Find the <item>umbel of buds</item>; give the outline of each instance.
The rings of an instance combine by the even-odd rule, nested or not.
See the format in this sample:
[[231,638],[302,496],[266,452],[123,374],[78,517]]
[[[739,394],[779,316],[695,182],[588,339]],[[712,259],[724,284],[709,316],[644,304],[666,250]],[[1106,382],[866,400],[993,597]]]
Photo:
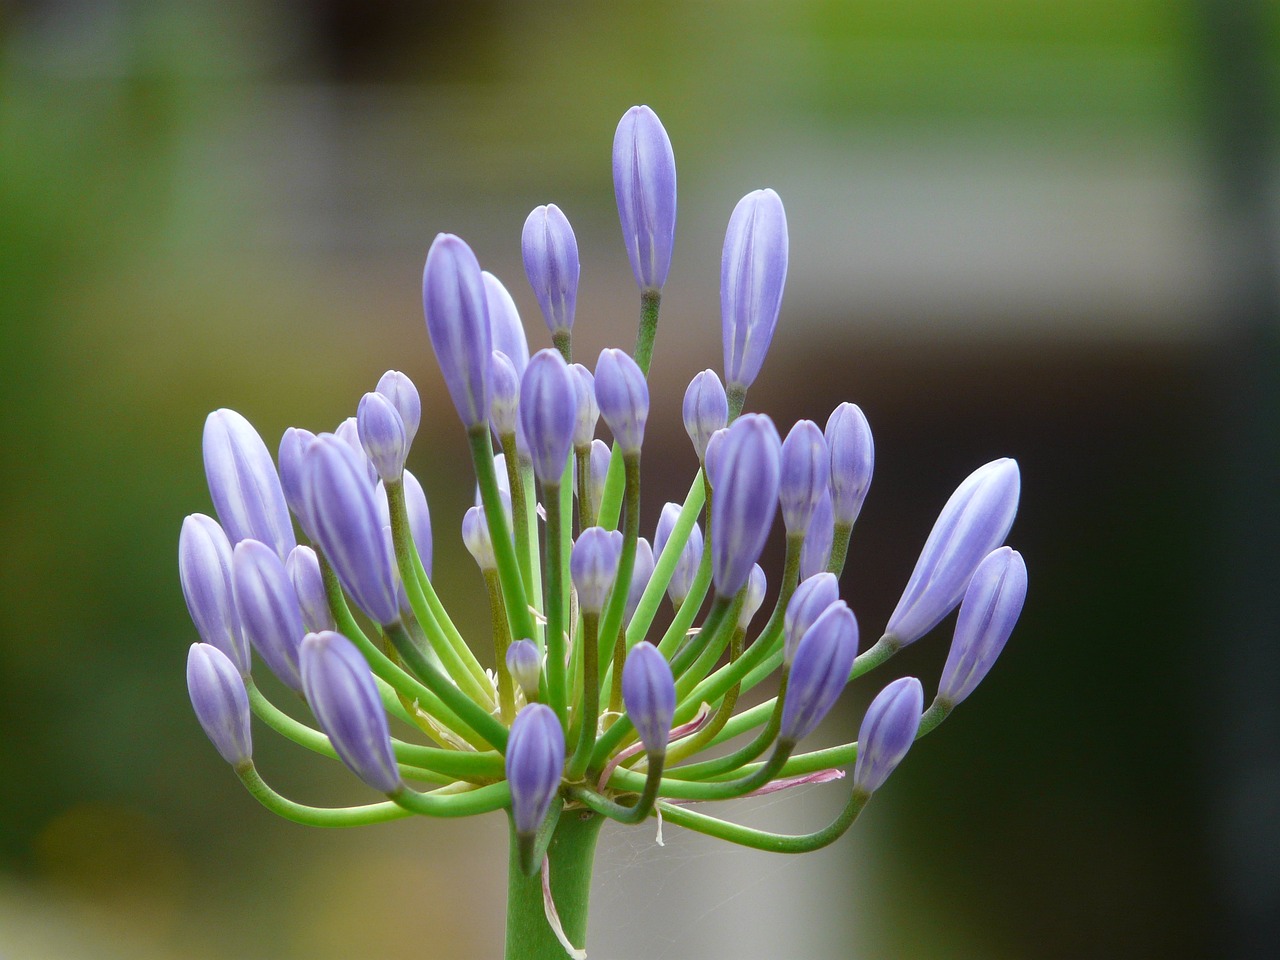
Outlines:
[[[512,831],[507,960],[581,955],[594,839],[604,819],[632,825],[652,818],[750,847],[791,853],[817,849],[842,835],[919,738],[972,696],[1006,645],[1024,604],[1028,576],[1022,556],[1005,544],[1017,510],[1021,483],[1016,461],[1000,458],[976,469],[945,502],[879,640],[860,653],[859,623],[841,592],[840,574],[874,474],[874,444],[866,415],[851,402],[781,426],[746,403],[778,328],[790,252],[783,200],[771,189],[749,191],[728,216],[720,273],[723,365],[692,377],[681,413],[692,449],[647,451],[666,471],[683,462],[694,475],[655,516],[641,517],[641,465],[651,413],[648,373],[673,251],[677,210],[674,154],[667,132],[650,107],[634,107],[621,119],[613,142],[613,175],[624,246],[641,301],[635,349],[603,349],[593,369],[571,362],[581,264],[573,229],[554,203],[534,209],[520,233],[527,313],[535,301],[548,329],[532,352],[515,298],[460,237],[441,233],[426,254],[422,294],[428,340],[464,434],[475,477],[475,505],[437,527],[456,555],[459,538],[480,570],[472,598],[437,591],[432,524],[426,490],[406,464],[429,470],[460,455],[435,423],[432,451],[414,460],[424,404],[408,375],[388,370],[334,431],[283,428],[276,462],[256,429],[234,410],[218,409],[205,421],[203,455],[213,513],[187,516],[179,537],[179,581],[200,641],[188,652],[188,687],[197,721],[261,804],[294,821],[326,826],[369,824],[411,815],[456,817],[504,811]],[[264,782],[253,761],[250,715],[304,748],[343,765],[376,796],[351,807],[316,807],[285,798]],[[845,808],[831,824],[808,835],[744,828],[708,811],[713,802],[841,778],[850,769]],[[929,633],[959,606],[954,635],[932,706],[911,676],[880,685],[854,742],[835,708],[846,687]],[[488,611],[488,630],[462,629],[458,603]],[[282,690],[302,695],[309,719],[271,701]],[[772,678],[778,694],[762,701],[747,694]],[[780,557],[768,546],[780,514]],[[843,742],[816,750],[809,742],[829,736]]]

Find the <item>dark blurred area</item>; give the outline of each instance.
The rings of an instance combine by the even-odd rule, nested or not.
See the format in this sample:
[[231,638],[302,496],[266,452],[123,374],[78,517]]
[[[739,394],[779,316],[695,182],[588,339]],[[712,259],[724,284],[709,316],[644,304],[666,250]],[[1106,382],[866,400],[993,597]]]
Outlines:
[[[388,367],[405,370],[423,391],[424,421],[409,462],[432,500],[438,589],[466,634],[488,640],[482,583],[456,533],[471,494],[464,442],[423,330],[419,292],[423,255],[437,231],[459,232],[514,293],[535,350],[548,339],[520,266],[519,229],[534,204],[556,201],[573,221],[584,260],[574,347],[580,359],[633,341],[637,298],[616,223],[609,159],[616,120],[635,102],[654,106],[674,141],[681,216],[654,364],[643,526],[685,491],[696,461],[679,422],[683,387],[700,368],[720,366],[718,264],[724,227],[739,196],[772,185],[787,203],[792,260],[781,325],[749,404],[785,424],[857,401],[876,431],[877,472],[842,583],[869,641],[891,610],[939,507],[969,470],[1000,455],[1020,460],[1023,505],[1011,539],[1030,567],[1029,603],[1007,652],[978,693],[919,746],[844,841],[808,858],[778,859],[670,829],[659,848],[649,827],[606,830],[599,854],[589,950],[609,958],[1265,958],[1280,944],[1280,489],[1276,114],[1280,13],[1264,0],[772,0],[637,4],[66,0],[18,3],[0,11],[0,397],[7,413],[0,498],[0,954],[17,958],[399,958],[497,955],[502,934],[506,831],[500,817],[319,832],[284,823],[257,807],[204,739],[187,703],[182,664],[194,634],[178,586],[175,545],[183,515],[211,511],[199,452],[204,415],[222,405],[244,412],[272,446],[287,425],[331,430]],[[261,768],[292,797],[319,805],[369,799],[347,772],[255,728]],[[856,686],[822,737],[848,739],[878,687],[906,673],[937,681],[950,622]],[[781,830],[813,830],[841,806],[844,789],[828,785],[735,806],[733,816]]]

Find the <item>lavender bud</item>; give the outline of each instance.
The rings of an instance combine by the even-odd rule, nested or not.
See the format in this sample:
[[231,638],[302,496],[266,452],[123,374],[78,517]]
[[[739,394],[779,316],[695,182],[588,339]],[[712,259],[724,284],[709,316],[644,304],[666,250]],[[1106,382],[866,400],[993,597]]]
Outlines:
[[684,425],[700,461],[704,459],[709,440],[715,432],[726,427],[728,422],[728,403],[726,394],[718,375],[709,369],[701,372],[692,379],[685,393],[682,410]]
[[649,541],[640,536],[637,540],[632,575],[624,610],[624,621],[629,622],[636,610],[655,568],[655,557]]
[[912,677],[903,677],[886,686],[869,706],[860,727],[857,758],[853,775],[853,789],[870,795],[879,789],[909,751],[918,730],[923,709],[923,690],[919,681]]
[[518,374],[522,376],[530,356],[526,335],[515,303],[511,295],[497,277],[484,270],[482,274],[490,323],[492,349],[502,352],[510,359]]
[[302,495],[302,463],[306,448],[315,437],[314,433],[305,429],[290,427],[283,434],[278,451],[279,476],[283,493],[288,507],[298,519],[304,531],[310,536],[310,524],[304,513],[304,499]]
[[270,548],[256,540],[243,540],[234,548],[232,565],[235,601],[245,636],[272,672],[285,684],[296,691],[302,690],[297,649],[305,632],[299,600],[285,566]]
[[304,693],[313,713],[344,764],[366,784],[383,793],[393,793],[403,786],[390,740],[387,718],[370,668],[356,647],[337,632],[325,631],[306,635],[301,647],[301,671]]
[[377,470],[365,451],[360,439],[357,417],[349,417],[337,426],[333,434],[350,448],[357,456],[357,460],[362,464],[371,484],[376,485],[379,479]]
[[954,706],[968,697],[987,674],[1002,651],[1022,610],[1027,590],[1027,571],[1021,554],[1006,546],[994,551],[986,557],[975,572],[960,607],[955,634],[939,685],[938,698]]
[[530,704],[520,711],[512,725],[505,757],[505,769],[511,792],[513,817],[516,833],[528,836],[535,834],[541,825],[559,788],[565,761],[565,744],[563,731],[553,710],[544,704]]
[[594,386],[600,412],[625,456],[640,453],[649,407],[649,393],[645,376],[633,359],[620,349],[608,348],[601,352],[597,362]]
[[720,458],[719,454],[724,440],[728,433],[728,428],[723,428],[713,432],[708,439],[703,459],[704,475],[714,491],[716,484],[715,475],[718,468]]
[[485,287],[475,255],[463,240],[453,235],[439,234],[430,248],[424,270],[423,297],[426,326],[452,400],[467,430],[486,424],[489,409],[488,372],[492,345]]
[[822,495],[810,521],[801,551],[800,574],[801,579],[807,579],[827,569],[834,541],[834,522],[832,498],[828,490]]
[[394,582],[382,535],[374,487],[364,470],[366,460],[334,435],[320,435],[308,447],[304,460],[304,494],[315,537],[342,585],[358,607],[379,624],[394,624],[399,618],[397,598],[389,586]]
[[574,385],[566,363],[557,350],[545,349],[537,352],[531,359],[522,380],[519,412],[529,446],[535,475],[545,485],[558,486],[571,451],[577,412]]
[[513,679],[524,693],[527,700],[531,700],[537,696],[540,680],[541,658],[537,647],[530,639],[522,639],[513,642],[508,646],[505,658],[506,666]]
[[778,737],[780,742],[796,744],[814,729],[835,703],[846,684],[858,650],[859,634],[855,616],[845,603],[838,601],[826,609],[806,631],[797,647],[791,668]]
[[751,414],[740,417],[728,430],[713,477],[715,495],[712,501],[711,540],[713,579],[717,595],[731,598],[745,585],[753,565],[758,560],[767,539],[777,505],[780,470],[781,443],[772,421],[765,415]]
[[206,420],[203,437],[203,458],[209,490],[220,522],[233,545],[246,538],[257,539],[271,546],[282,559],[296,544],[292,523],[274,463],[260,436],[243,416],[229,409],[220,409],[210,414]]
[[204,731],[224,760],[236,768],[251,760],[252,746],[249,704],[245,684],[237,667],[219,648],[207,643],[197,643],[190,646],[187,662],[187,686],[194,711]]
[[611,536],[611,532],[599,527],[591,527],[581,532],[573,546],[570,558],[570,574],[577,593],[579,606],[584,613],[599,614],[605,605],[614,582],[619,562],[621,543]]
[[982,466],[963,481],[944,506],[928,538],[906,587],[886,627],[886,632],[903,645],[914,642],[938,624],[959,602],[980,562],[1006,539],[1016,513],[1020,489],[1020,474],[1015,460],[1003,458]]
[[577,409],[577,416],[572,445],[577,452],[590,448],[600,414],[600,410],[595,394],[594,377],[590,370],[580,363],[570,364],[569,369],[573,379]]
[[796,648],[804,634],[818,617],[832,604],[839,600],[839,584],[834,574],[824,571],[803,580],[795,589],[788,603],[784,617],[784,663],[789,665],[793,662]]
[[652,757],[665,756],[676,704],[676,691],[672,672],[669,664],[656,647],[647,641],[640,641],[630,651],[623,667],[622,690],[625,708],[647,753]]
[[285,568],[298,600],[304,628],[308,632],[337,629],[329,606],[317,555],[311,547],[299,544],[290,554],[285,563]]
[[602,503],[605,484],[612,455],[608,444],[598,438],[591,441],[590,468],[591,474],[589,492],[593,516],[598,516]]
[[791,429],[782,445],[779,496],[782,515],[788,536],[804,536],[824,494],[828,493],[831,463],[827,444],[820,429],[811,420],[800,420]]
[[376,387],[376,391],[389,399],[400,416],[404,428],[406,449],[411,446],[420,424],[421,416],[421,401],[416,387],[407,375],[398,371],[390,370],[383,374]]
[[395,482],[402,475],[409,445],[404,424],[392,401],[378,391],[364,394],[359,404],[357,414],[358,435],[362,448],[373,466],[378,477],[387,482]]
[[739,201],[730,219],[724,245],[721,268],[722,329],[726,385],[729,390],[746,391],[758,375],[776,329],[788,264],[788,237],[785,213],[779,196],[771,189],[753,191]]
[[482,571],[495,570],[497,565],[495,553],[483,507],[474,505],[465,512],[462,524],[462,537],[465,545]]
[[511,359],[504,353],[495,349],[491,354],[490,373],[490,399],[489,422],[494,435],[500,440],[504,437],[514,434],[517,428],[520,391],[520,375]]
[[744,601],[739,614],[736,626],[739,631],[746,631],[752,619],[763,603],[767,586],[766,578],[763,569],[756,563],[752,568],[748,579]]
[[234,599],[232,573],[232,548],[223,530],[212,518],[199,514],[192,514],[183,521],[179,543],[179,570],[182,589],[190,615],[202,640],[218,649],[231,660],[242,674],[248,675],[251,667],[248,645],[244,637]]
[[[673,605],[678,607],[688,595],[692,587],[702,557],[704,546],[703,536],[699,525],[695,522],[680,555],[668,586],[668,595]],[[653,549],[656,557],[660,559],[680,512],[679,504],[669,503],[663,507],[655,533]]]
[[858,406],[846,402],[839,405],[832,413],[826,425],[825,436],[830,453],[831,465],[830,479],[832,495],[834,521],[844,526],[852,526],[859,514],[871,483],[874,466],[874,443],[867,420]]
[[[428,502],[423,488],[415,476],[407,470],[403,473],[402,481],[406,504],[406,512],[411,535],[426,575],[430,579],[433,569],[433,536]],[[388,516],[385,526],[390,523]]]
[[522,252],[525,271],[550,331],[554,334],[570,332],[573,326],[580,269],[577,243],[573,230],[566,217],[555,204],[535,207],[525,222],[522,235]]
[[676,217],[676,175],[673,150],[666,132],[655,113],[648,106],[633,106],[620,120],[613,143],[613,172],[615,191],[624,242],[637,283],[642,292],[662,290],[667,278],[673,249]]

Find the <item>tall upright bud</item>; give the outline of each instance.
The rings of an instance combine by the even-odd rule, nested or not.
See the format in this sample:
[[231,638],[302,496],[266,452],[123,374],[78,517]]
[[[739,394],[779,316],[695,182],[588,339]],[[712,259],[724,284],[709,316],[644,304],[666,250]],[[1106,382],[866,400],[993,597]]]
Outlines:
[[563,731],[553,710],[544,704],[530,704],[520,711],[512,725],[505,756],[505,770],[512,797],[512,812],[516,834],[526,837],[534,835],[541,825],[559,788],[565,761],[565,744]]
[[537,352],[531,359],[522,379],[519,412],[536,477],[545,485],[559,485],[571,451],[577,418],[576,394],[568,367],[559,351],[544,349]]
[[856,620],[851,610],[841,600],[829,606],[812,624],[802,638],[795,652],[778,735],[779,741],[796,744],[812,731],[835,703],[846,684],[858,649],[859,635]]
[[505,657],[506,667],[513,679],[522,690],[527,700],[533,700],[537,695],[540,682],[541,658],[537,646],[529,639],[514,640],[508,647]]
[[592,440],[589,467],[591,474],[591,479],[589,490],[593,516],[599,516],[602,504],[605,484],[611,459],[611,451],[607,443],[601,439],[597,438]]
[[239,670],[221,650],[207,643],[197,643],[190,646],[187,663],[187,681],[189,694],[195,714],[204,731],[225,761],[237,768],[250,761],[252,753],[250,710],[245,684]]
[[731,392],[745,392],[759,373],[777,324],[788,265],[788,232],[782,201],[772,189],[753,191],[739,201],[730,219],[724,245],[721,268],[722,330],[726,387]]
[[577,415],[573,439],[573,446],[576,452],[589,451],[600,415],[600,409],[595,394],[595,378],[591,371],[580,363],[572,363],[569,368],[574,383]]
[[[696,520],[682,549],[668,585],[668,595],[674,606],[680,606],[691,591],[704,550],[704,539],[701,529]],[[680,511],[679,505],[667,502],[660,513],[653,543],[654,556],[660,560],[667,546],[667,542],[676,524]]]
[[728,423],[728,403],[726,393],[718,375],[713,370],[707,369],[697,374],[691,381],[684,396],[682,411],[684,425],[700,461],[704,459],[709,440],[715,432],[726,427]]
[[356,417],[348,417],[334,429],[333,435],[345,443],[356,453],[358,461],[362,463],[371,483],[376,485],[379,479],[377,471],[365,450],[360,437],[358,422]]
[[285,568],[297,596],[304,627],[307,632],[336,629],[333,614],[329,606],[317,555],[311,547],[304,545],[297,545],[286,560]]
[[278,451],[279,476],[283,493],[288,507],[298,519],[304,531],[308,536],[312,536],[309,521],[305,514],[302,480],[302,464],[306,448],[315,437],[314,433],[305,429],[290,427],[283,434]]
[[521,381],[520,375],[511,359],[504,353],[496,349],[491,353],[490,376],[490,405],[489,422],[494,435],[500,439],[515,434],[517,429],[519,401]]
[[994,551],[986,557],[975,572],[961,603],[954,637],[938,688],[938,699],[953,706],[968,697],[987,674],[1002,651],[1022,610],[1027,590],[1027,571],[1021,554],[1006,546]]
[[656,647],[647,641],[640,641],[629,652],[623,668],[622,691],[625,708],[647,753],[652,757],[664,756],[666,752],[676,705],[676,691],[672,672],[669,664]]
[[742,604],[739,613],[736,626],[739,631],[746,631],[752,619],[763,603],[767,587],[767,580],[762,567],[758,564],[754,564],[749,575]]
[[743,587],[765,544],[777,506],[780,472],[781,443],[772,420],[765,415],[751,414],[740,417],[727,431],[712,480],[716,492],[712,502],[711,542],[713,579],[716,592],[720,597],[732,597]]
[[640,452],[649,409],[649,392],[645,376],[633,359],[625,352],[616,348],[606,348],[599,356],[595,373],[594,389],[601,414],[625,456],[634,456]]
[[859,515],[871,482],[874,468],[874,445],[871,430],[864,414],[857,405],[845,401],[834,410],[828,420],[825,431],[825,439],[830,452],[830,479],[834,523],[841,526],[852,526]]
[[839,600],[839,588],[838,581],[834,574],[824,571],[805,579],[796,587],[788,603],[784,617],[784,663],[789,666],[793,661],[798,644],[813,622],[832,604]]
[[399,371],[389,370],[382,375],[375,389],[390,401],[400,416],[406,439],[406,448],[412,444],[420,424],[421,416],[421,399],[416,387],[407,375]]
[[482,271],[482,275],[490,324],[492,349],[503,352],[510,359],[518,374],[522,376],[530,357],[530,353],[524,328],[515,303],[510,293],[497,277],[488,271]]
[[830,490],[825,490],[811,518],[801,551],[800,568],[800,578],[807,579],[827,569],[829,563],[834,541],[834,527],[833,504]]
[[219,519],[232,545],[248,537],[266,543],[283,559],[297,542],[279,478],[270,454],[258,433],[244,416],[225,408],[214,411],[206,419],[203,437],[203,456],[208,486]]
[[788,537],[802,537],[807,533],[810,523],[829,484],[830,460],[827,444],[820,429],[810,420],[800,420],[792,427],[782,445],[779,496],[782,514]]
[[858,740],[858,752],[853,778],[853,789],[868,795],[880,788],[910,749],[919,727],[923,709],[923,689],[918,679],[904,676],[886,686],[870,704],[861,725]]
[[251,668],[250,656],[234,600],[232,569],[232,549],[227,537],[216,521],[204,515],[192,514],[183,521],[179,543],[179,568],[181,585],[190,615],[202,640],[223,652],[243,675],[248,675]]
[[624,621],[629,622],[635,612],[654,571],[655,565],[655,557],[650,543],[644,536],[637,539],[631,580],[624,609]]
[[656,114],[648,106],[634,106],[624,114],[616,130],[613,146],[613,171],[615,191],[624,242],[640,292],[660,291],[666,282],[673,250],[677,206],[676,175],[673,150],[667,134]]
[[439,234],[430,248],[424,270],[423,297],[426,326],[452,400],[465,427],[470,430],[486,423],[489,411],[488,374],[492,341],[485,288],[478,262],[470,247],[455,235]]
[[[464,544],[482,571],[496,570],[497,566],[496,557],[488,523],[483,506],[477,504],[466,511],[462,523],[462,536]],[[507,515],[508,527],[511,521],[511,505],[509,493],[500,490],[499,496]]]
[[611,532],[599,527],[589,527],[581,533],[572,548],[570,559],[570,574],[577,593],[579,606],[584,613],[599,614],[607,601],[615,580],[619,563],[621,543]]
[[302,614],[296,591],[284,565],[270,548],[256,540],[244,540],[235,546],[233,556],[233,576],[235,599],[245,636],[276,676],[296,692],[302,690],[299,670],[298,649],[305,632]]
[[522,252],[525,271],[550,331],[553,335],[569,333],[573,326],[580,269],[577,241],[569,221],[555,204],[537,207],[530,213],[524,225],[522,236]]
[[404,422],[392,401],[382,393],[376,391],[364,394],[359,404],[357,414],[357,427],[361,445],[379,478],[388,483],[397,482],[402,475],[409,448],[409,440]]

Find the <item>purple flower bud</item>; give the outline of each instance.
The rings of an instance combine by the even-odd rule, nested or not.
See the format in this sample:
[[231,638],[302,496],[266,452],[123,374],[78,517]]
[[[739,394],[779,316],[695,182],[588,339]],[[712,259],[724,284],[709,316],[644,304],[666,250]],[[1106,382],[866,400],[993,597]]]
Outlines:
[[359,404],[357,414],[358,435],[363,449],[379,478],[389,482],[398,480],[402,474],[409,447],[405,426],[398,412],[390,399],[378,392],[364,394]]
[[308,447],[304,460],[304,494],[315,537],[343,587],[359,608],[379,624],[390,624],[399,620],[397,597],[389,585],[394,582],[381,530],[374,487],[364,469],[363,458],[334,435],[320,435]]
[[424,570],[428,578],[433,574],[433,536],[428,502],[423,487],[413,474],[406,470],[402,478],[409,529]]
[[612,454],[608,444],[599,438],[592,440],[590,459],[591,478],[589,490],[593,516],[598,516],[602,504],[604,489]]
[[516,432],[518,420],[518,409],[520,394],[520,375],[510,358],[500,351],[494,350],[491,354],[490,373],[490,400],[489,421],[492,431],[499,440]]
[[655,568],[655,557],[649,541],[640,536],[637,540],[632,575],[624,610],[624,621],[629,622],[636,610]]
[[824,571],[805,579],[797,586],[788,603],[784,617],[784,663],[789,665],[793,662],[796,649],[802,637],[817,618],[832,604],[839,600],[839,584],[834,574]]
[[605,348],[598,357],[594,386],[601,414],[625,456],[640,453],[649,407],[649,392],[645,376],[633,359],[621,349]]
[[958,604],[979,564],[993,550],[1004,542],[1015,518],[1020,492],[1020,475],[1016,461],[1004,458],[989,463],[974,471],[956,490],[943,508],[928,538],[904,591],[886,627],[886,633],[905,645],[918,639],[934,627]]
[[232,545],[246,538],[256,539],[268,544],[283,559],[296,543],[292,523],[274,463],[260,436],[243,416],[229,409],[220,409],[210,414],[206,420],[203,437],[203,457],[209,489],[218,517]]
[[390,370],[383,374],[376,387],[376,391],[389,399],[400,416],[404,428],[406,449],[411,446],[421,421],[421,401],[416,387],[407,375],[398,371]]
[[676,704],[676,690],[670,665],[653,644],[641,640],[630,651],[623,667],[622,690],[625,708],[645,749],[651,757],[663,756],[666,752]]
[[633,106],[620,120],[613,143],[613,172],[615,191],[624,242],[637,283],[642,292],[661,290],[667,280],[673,248],[676,218],[676,174],[673,150],[666,132],[655,113],[648,106]]
[[370,668],[356,647],[337,632],[325,631],[306,635],[301,647],[301,671],[304,693],[313,713],[344,764],[365,783],[382,793],[393,793],[403,786],[390,740],[387,718]]
[[715,485],[712,503],[711,541],[713,579],[717,595],[731,598],[746,584],[752,565],[756,563],[767,539],[777,505],[780,471],[781,444],[774,423],[765,415],[751,414],[740,417],[729,427],[712,480]]
[[994,551],[986,557],[975,572],[960,607],[954,639],[939,684],[938,697],[954,706],[967,698],[987,674],[1002,651],[1022,610],[1027,590],[1027,571],[1021,554],[1006,546]]
[[475,255],[463,240],[453,235],[439,234],[430,248],[424,270],[423,297],[426,326],[452,400],[467,430],[486,424],[489,409],[488,374],[492,344],[485,287]]
[[923,690],[919,681],[912,677],[903,677],[886,686],[869,706],[861,725],[858,740],[858,751],[853,778],[854,790],[870,794],[879,789],[909,751],[918,730],[923,709]]
[[554,204],[535,207],[525,222],[522,235],[522,254],[526,273],[549,329],[553,334],[570,331],[573,326],[580,269],[577,242],[571,226],[562,211]]
[[797,647],[792,665],[779,731],[778,740],[796,744],[813,730],[834,705],[847,682],[859,645],[858,625],[852,611],[840,600],[826,609],[806,631]]
[[[668,585],[668,595],[673,605],[679,606],[689,594],[702,558],[704,543],[701,529],[695,520]],[[660,560],[679,515],[681,506],[673,503],[666,503],[661,511],[654,538],[653,547],[655,557]]]
[[751,620],[763,603],[767,586],[767,581],[763,569],[756,563],[752,568],[748,579],[744,601],[739,614],[736,626],[738,630],[745,631],[749,625]]
[[270,548],[256,540],[243,540],[234,548],[232,565],[235,601],[245,636],[273,673],[295,692],[302,689],[299,671],[298,649],[305,631],[299,600],[285,566]]
[[358,461],[362,464],[371,484],[376,485],[379,479],[377,470],[365,451],[360,438],[357,417],[347,417],[335,430],[333,435],[343,442],[355,452]]
[[685,393],[682,411],[685,428],[701,462],[704,458],[709,440],[715,432],[726,427],[728,422],[728,403],[725,391],[717,374],[709,369],[701,372],[692,379]]
[[866,497],[872,478],[874,466],[874,443],[867,420],[858,406],[847,402],[839,405],[832,413],[826,425],[825,436],[831,459],[831,485],[834,521],[842,525],[850,526],[856,521]]
[[224,760],[237,767],[249,761],[252,754],[250,711],[246,688],[239,670],[219,648],[207,643],[197,643],[190,646],[187,662],[187,686],[194,711],[204,731]]
[[190,615],[202,640],[223,652],[242,674],[248,675],[251,667],[248,645],[244,637],[234,599],[232,573],[232,549],[223,529],[211,518],[198,513],[184,519],[180,535],[179,550],[179,569],[182,588]]
[[[478,505],[468,509],[464,516],[462,524],[462,535],[464,543],[481,570],[495,570],[497,564],[487,518],[483,507]],[[500,489],[500,498],[503,504],[509,530],[511,526],[511,503],[509,494]]]
[[577,416],[573,440],[574,449],[580,451],[591,446],[600,412],[595,394],[594,377],[590,370],[580,363],[573,363],[569,368],[574,384],[577,409]]
[[829,479],[831,471],[828,447],[821,430],[810,420],[800,420],[791,429],[782,445],[779,495],[781,510],[788,536],[804,536],[823,496],[828,493]]
[[517,834],[532,835],[539,829],[559,788],[565,761],[565,744],[563,731],[553,710],[544,704],[530,704],[520,711],[512,725],[505,757],[505,769],[511,792],[513,818]]
[[573,546],[570,558],[570,574],[577,593],[579,606],[584,613],[599,614],[607,601],[615,579],[619,562],[621,543],[612,536],[611,532],[599,527],[591,527],[581,532]]
[[522,380],[519,412],[529,446],[535,475],[545,485],[558,486],[570,454],[577,417],[576,397],[573,382],[566,363],[557,350],[545,349],[537,352],[531,359]]
[[290,554],[285,563],[285,567],[297,597],[305,630],[311,632],[337,629],[329,606],[317,555],[311,547],[299,544]]
[[721,268],[722,329],[726,386],[731,390],[747,390],[758,375],[776,329],[788,264],[788,237],[785,213],[779,196],[771,189],[753,191],[740,200],[731,217],[725,239]]
[[530,356],[526,335],[515,303],[511,295],[497,277],[484,270],[482,274],[490,323],[492,349],[504,353],[512,362],[518,375],[522,376]]
[[829,490],[824,492],[811,518],[801,551],[800,574],[801,579],[807,579],[827,569],[834,541],[834,523],[832,499]]
[[715,475],[719,464],[719,452],[728,433],[728,428],[723,428],[713,432],[708,439],[703,459],[704,473],[713,490],[716,485]]
[[307,447],[316,435],[306,429],[290,427],[283,433],[278,452],[279,476],[283,493],[288,507],[298,519],[304,531],[311,536],[309,519],[305,516],[302,480],[302,470],[303,458]]
[[523,639],[512,642],[508,647],[505,658],[507,670],[524,693],[527,700],[531,700],[537,696],[540,680],[541,658],[537,647],[530,639]]
[[389,587],[396,595],[398,609],[402,618],[410,618],[413,613],[403,579],[400,575],[396,559],[393,533],[390,525],[383,525],[382,530],[382,536],[388,559],[388,567],[391,577]]

